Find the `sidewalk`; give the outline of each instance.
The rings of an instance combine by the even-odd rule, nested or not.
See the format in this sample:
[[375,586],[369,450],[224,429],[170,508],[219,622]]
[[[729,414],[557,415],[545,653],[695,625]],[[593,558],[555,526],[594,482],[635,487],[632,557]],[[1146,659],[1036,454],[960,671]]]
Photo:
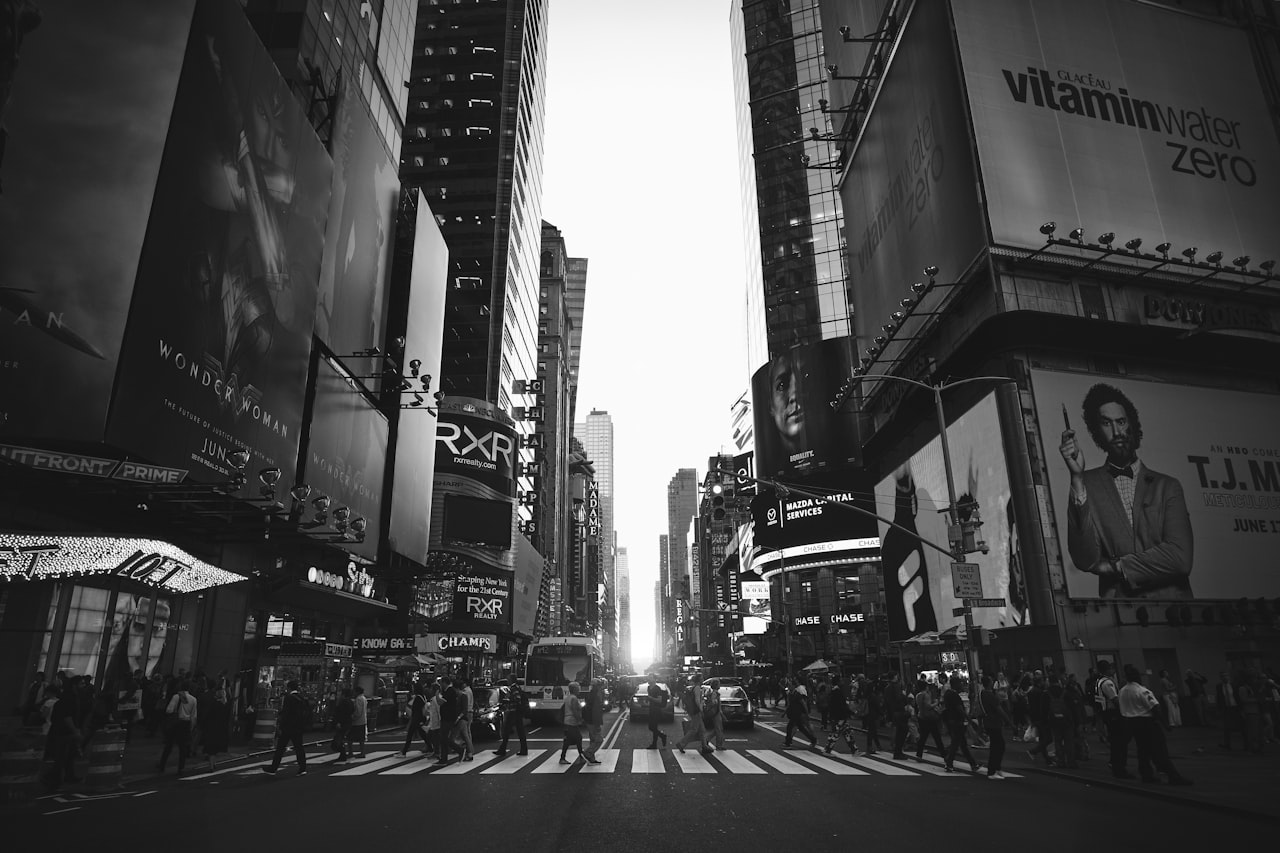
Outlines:
[[[1234,733],[1233,750],[1221,749],[1222,732],[1220,727],[1181,727],[1166,731],[1170,759],[1180,773],[1193,781],[1194,785],[1185,787],[1146,783],[1137,778],[1136,746],[1130,743],[1127,768],[1136,778],[1132,780],[1115,779],[1109,769],[1109,745],[1100,742],[1097,733],[1087,733],[1091,758],[1072,770],[1047,767],[1042,760],[1034,761],[1027,756],[1031,745],[1013,741],[1008,733],[1004,766],[1013,772],[1038,774],[1240,816],[1280,824],[1280,743],[1267,744],[1263,755],[1248,753],[1241,748],[1239,732]],[[891,748],[893,726],[881,723],[880,738]],[[980,763],[986,763],[987,749],[974,748],[974,755]],[[819,715],[811,713],[815,733],[819,734]],[[766,704],[760,710],[781,714]],[[866,730],[856,725],[855,730],[864,735]]]

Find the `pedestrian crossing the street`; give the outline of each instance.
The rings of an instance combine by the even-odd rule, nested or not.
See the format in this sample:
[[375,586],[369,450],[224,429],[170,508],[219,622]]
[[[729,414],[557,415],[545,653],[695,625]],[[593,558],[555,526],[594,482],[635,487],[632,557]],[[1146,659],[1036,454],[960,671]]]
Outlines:
[[[832,776],[867,779],[975,778],[966,767],[953,772],[944,770],[942,759],[927,754],[922,762],[895,759],[883,755],[869,756],[782,749],[724,749],[705,756],[694,750],[600,749],[596,756],[599,764],[586,764],[579,760],[561,764],[559,750],[531,747],[525,756],[512,751],[500,757],[493,749],[479,750],[471,761],[440,765],[434,757],[414,752],[406,756],[392,750],[377,750],[344,763],[336,763],[336,753],[311,756],[306,763],[310,772],[335,778],[455,776],[586,775],[665,774],[671,776]],[[262,769],[270,762],[258,761],[183,778],[188,782],[206,780],[216,783],[230,777],[263,777]],[[279,773],[283,777],[295,772],[294,758],[289,754]],[[1017,773],[1004,772],[1011,779],[1023,778]]]

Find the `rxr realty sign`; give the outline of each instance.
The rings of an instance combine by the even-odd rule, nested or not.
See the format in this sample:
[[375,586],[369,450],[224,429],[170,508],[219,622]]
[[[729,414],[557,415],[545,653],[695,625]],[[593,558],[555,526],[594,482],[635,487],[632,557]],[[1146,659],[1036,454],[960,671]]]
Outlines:
[[508,622],[510,618],[511,577],[471,572],[459,572],[456,577],[454,595],[453,618],[479,620],[494,622]]

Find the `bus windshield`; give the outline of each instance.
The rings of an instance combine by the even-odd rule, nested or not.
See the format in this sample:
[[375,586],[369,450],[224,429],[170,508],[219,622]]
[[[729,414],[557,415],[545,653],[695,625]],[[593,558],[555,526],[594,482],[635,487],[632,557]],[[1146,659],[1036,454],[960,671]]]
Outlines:
[[581,649],[574,653],[551,655],[530,654],[526,671],[526,685],[536,685],[565,686],[572,681],[577,681],[580,685],[588,683],[592,675],[590,658],[585,649]]

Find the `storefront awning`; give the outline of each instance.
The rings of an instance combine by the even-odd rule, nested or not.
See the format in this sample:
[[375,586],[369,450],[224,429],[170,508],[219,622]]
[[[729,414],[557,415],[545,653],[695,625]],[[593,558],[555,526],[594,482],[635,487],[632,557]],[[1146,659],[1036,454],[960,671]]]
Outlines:
[[116,576],[175,593],[187,593],[246,580],[245,577],[209,564],[165,541],[145,538],[6,532],[0,532],[0,581],[31,581],[84,578],[94,576]]
[[329,613],[355,619],[363,618],[395,612],[395,606],[379,600],[304,581],[297,581],[283,588],[275,597],[277,601],[287,605],[323,613]]

